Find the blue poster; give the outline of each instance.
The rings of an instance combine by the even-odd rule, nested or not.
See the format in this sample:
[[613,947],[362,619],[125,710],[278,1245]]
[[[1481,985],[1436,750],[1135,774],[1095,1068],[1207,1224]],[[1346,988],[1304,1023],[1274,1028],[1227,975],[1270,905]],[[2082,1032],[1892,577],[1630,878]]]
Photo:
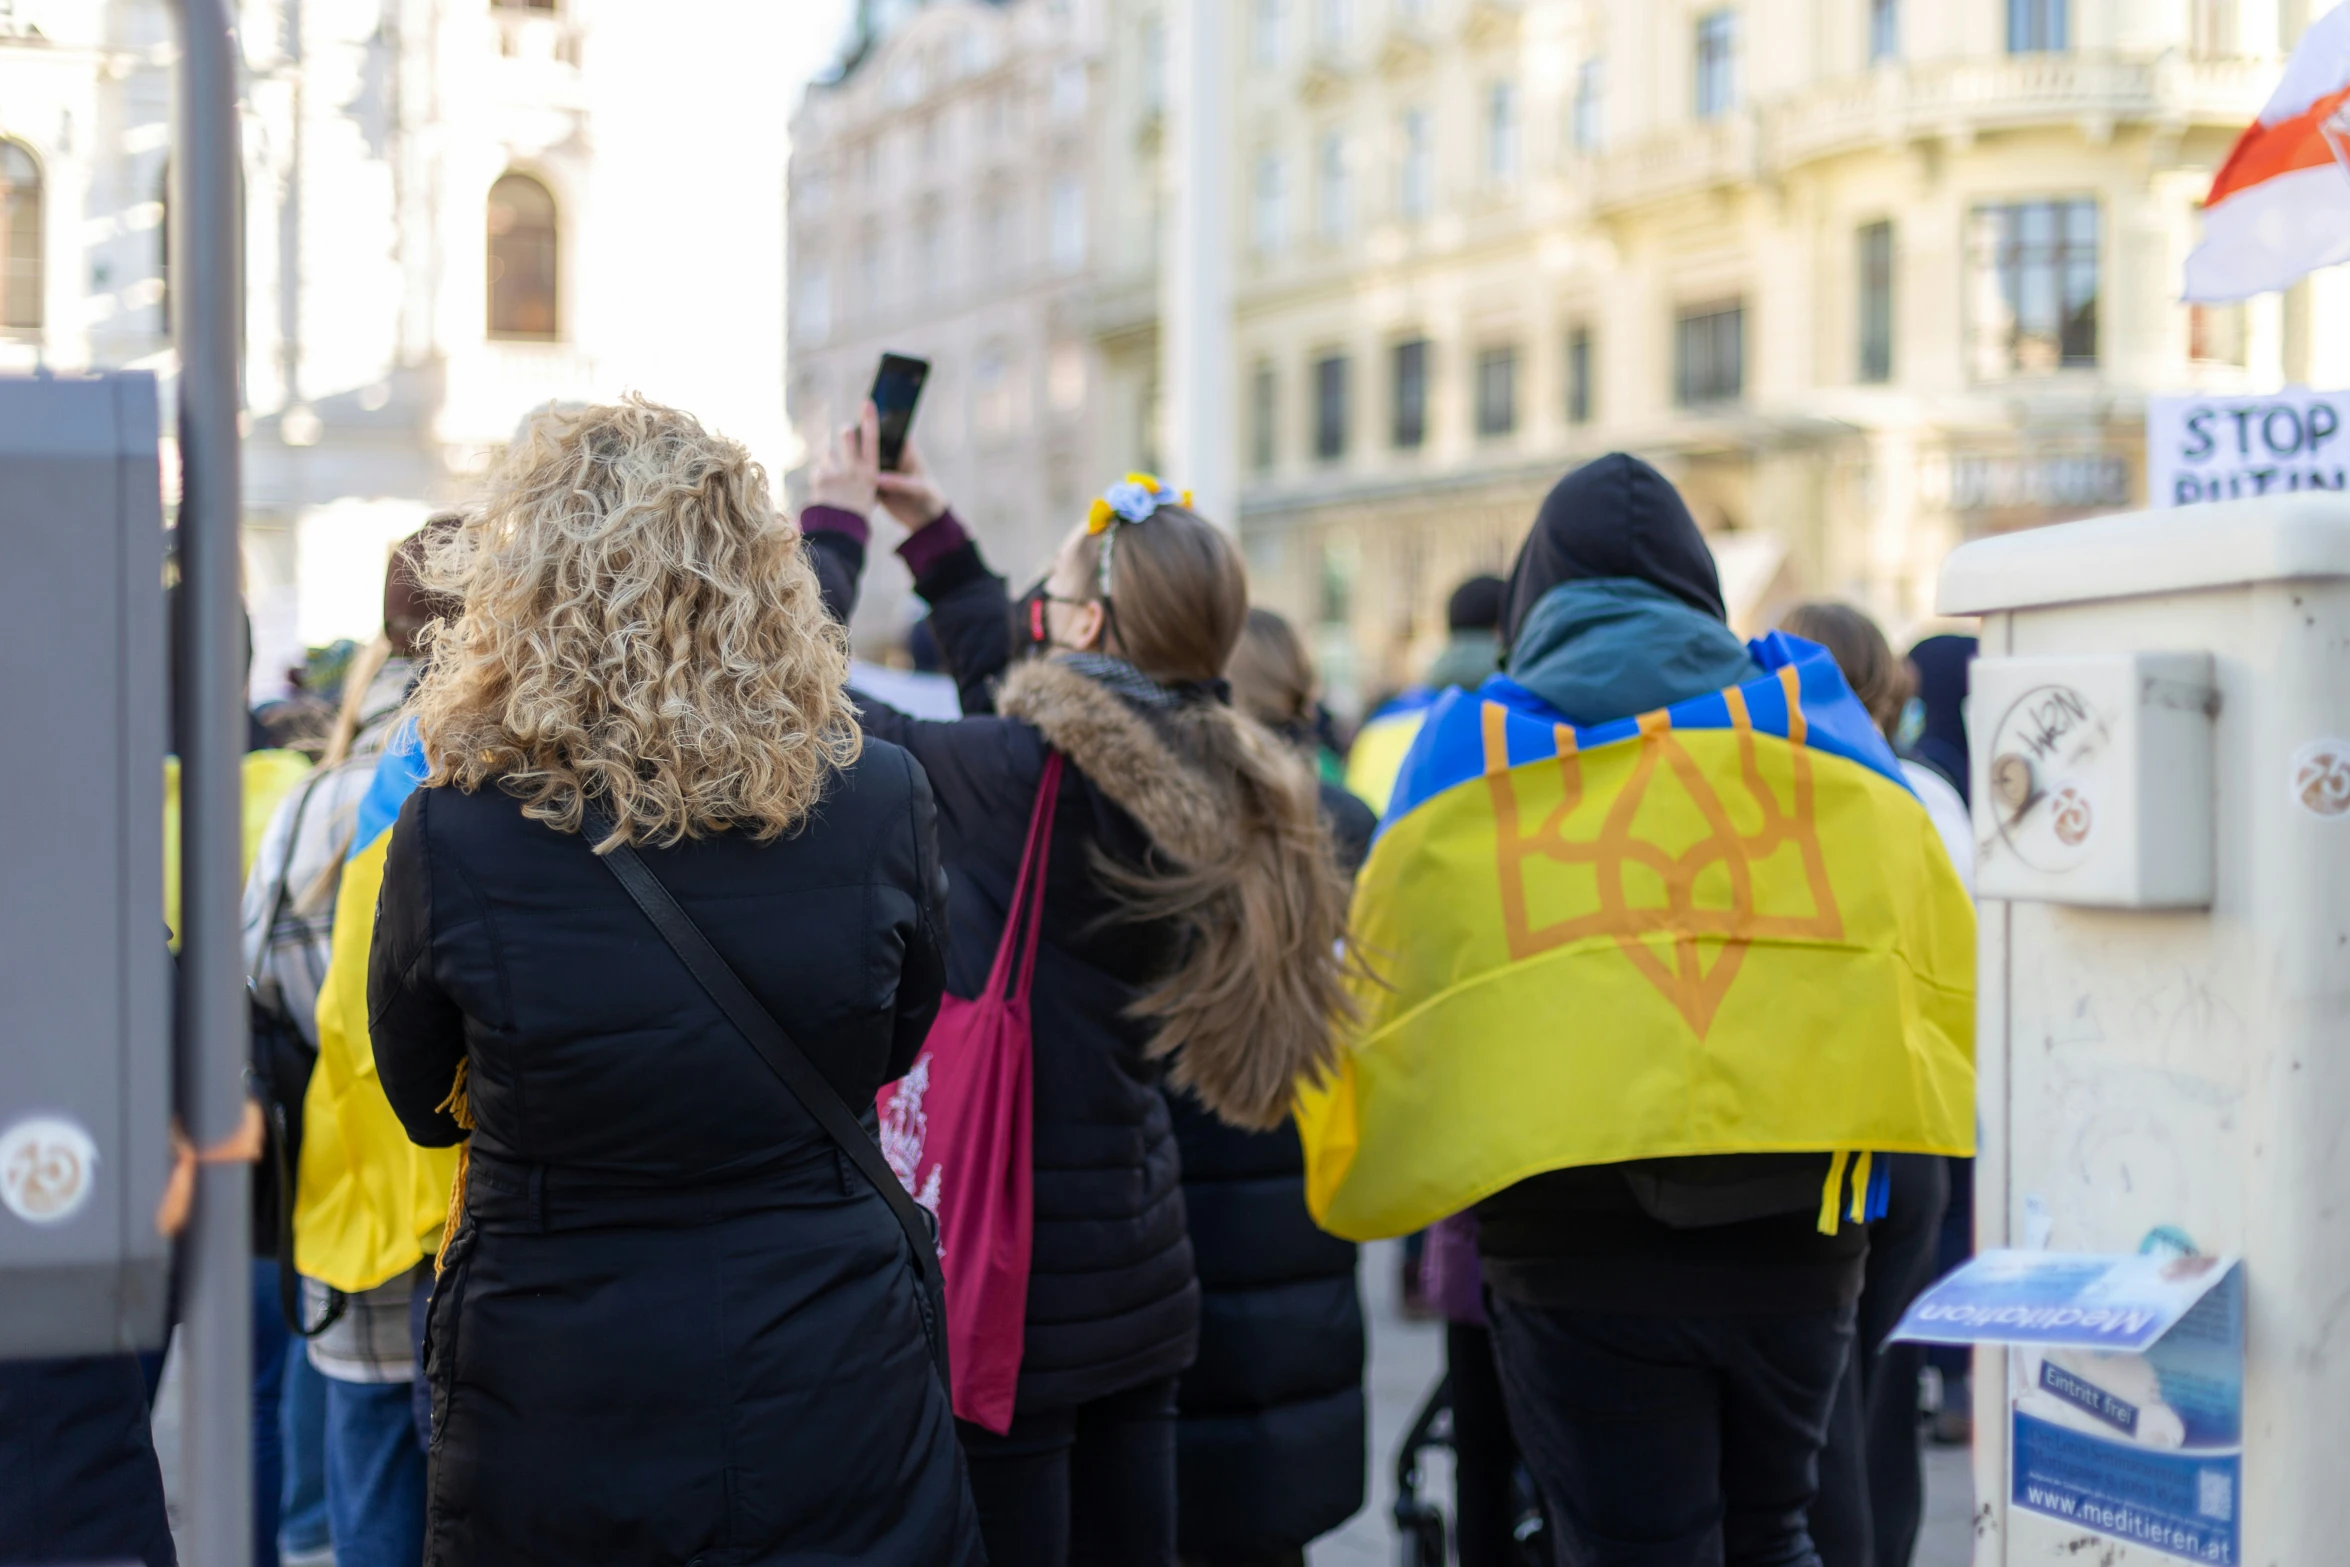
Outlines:
[[2080,1346],[2112,1350],[2141,1350],[2167,1333],[2235,1266],[2233,1258],[2174,1254],[2089,1255],[2015,1250],[1986,1251],[1924,1292],[1906,1313],[1892,1337],[1905,1341],[1956,1344],[2001,1343]]
[[2233,1564],[2239,1561],[2244,1292],[2242,1271],[2231,1258],[2154,1253],[2125,1257],[1994,1251],[1928,1290],[1905,1317],[1895,1336],[1934,1342],[1989,1342],[2007,1345],[2011,1418],[2010,1501],[2013,1507],[2195,1562]]

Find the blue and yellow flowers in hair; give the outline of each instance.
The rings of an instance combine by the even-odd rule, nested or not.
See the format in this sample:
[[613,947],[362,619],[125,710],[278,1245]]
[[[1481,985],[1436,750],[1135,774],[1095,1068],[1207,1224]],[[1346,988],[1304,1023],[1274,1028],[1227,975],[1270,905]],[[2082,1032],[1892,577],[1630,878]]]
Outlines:
[[1154,475],[1130,471],[1122,481],[1111,486],[1090,504],[1086,529],[1089,535],[1101,535],[1117,522],[1143,523],[1165,506],[1178,504],[1187,507],[1192,504],[1191,491],[1174,492]]

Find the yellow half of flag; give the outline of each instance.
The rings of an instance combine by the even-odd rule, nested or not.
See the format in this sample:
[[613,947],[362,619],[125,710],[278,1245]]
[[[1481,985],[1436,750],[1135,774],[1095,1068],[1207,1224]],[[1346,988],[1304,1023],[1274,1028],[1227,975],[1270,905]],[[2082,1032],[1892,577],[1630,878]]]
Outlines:
[[297,1271],[350,1294],[388,1282],[438,1251],[457,1159],[455,1148],[429,1149],[413,1145],[390,1106],[377,1075],[367,1025],[367,969],[376,907],[391,837],[387,827],[345,864],[337,897],[331,958],[316,1009],[320,1051],[307,1094],[294,1224]]
[[1578,732],[1507,681],[1440,699],[1413,753],[1356,892],[1352,938],[1378,978],[1355,985],[1362,1013],[1333,1076],[1301,1092],[1296,1114],[1308,1155],[1308,1204],[1325,1229],[1358,1240],[1408,1233],[1543,1171],[1667,1156],[1781,1152],[1972,1152],[1974,912],[1929,819],[1824,653],[1777,636],[1754,647],[1770,676],[1636,719]]

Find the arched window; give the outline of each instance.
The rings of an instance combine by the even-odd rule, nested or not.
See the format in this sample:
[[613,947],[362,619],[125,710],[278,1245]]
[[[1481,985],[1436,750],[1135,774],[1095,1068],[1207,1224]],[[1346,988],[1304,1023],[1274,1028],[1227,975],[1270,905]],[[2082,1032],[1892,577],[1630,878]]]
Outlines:
[[558,336],[558,234],[556,204],[546,186],[532,176],[508,172],[491,187],[487,208],[487,333],[493,338],[551,340]]
[[0,329],[39,329],[43,323],[43,231],[41,171],[31,152],[20,143],[0,139]]

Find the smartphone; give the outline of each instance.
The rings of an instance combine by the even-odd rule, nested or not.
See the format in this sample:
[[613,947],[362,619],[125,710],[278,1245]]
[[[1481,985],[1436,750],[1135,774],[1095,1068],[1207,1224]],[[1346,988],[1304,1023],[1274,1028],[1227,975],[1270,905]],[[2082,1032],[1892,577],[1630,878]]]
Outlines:
[[882,355],[869,395],[878,412],[878,458],[883,470],[896,471],[900,466],[903,448],[919,397],[931,367],[928,360],[887,352]]

